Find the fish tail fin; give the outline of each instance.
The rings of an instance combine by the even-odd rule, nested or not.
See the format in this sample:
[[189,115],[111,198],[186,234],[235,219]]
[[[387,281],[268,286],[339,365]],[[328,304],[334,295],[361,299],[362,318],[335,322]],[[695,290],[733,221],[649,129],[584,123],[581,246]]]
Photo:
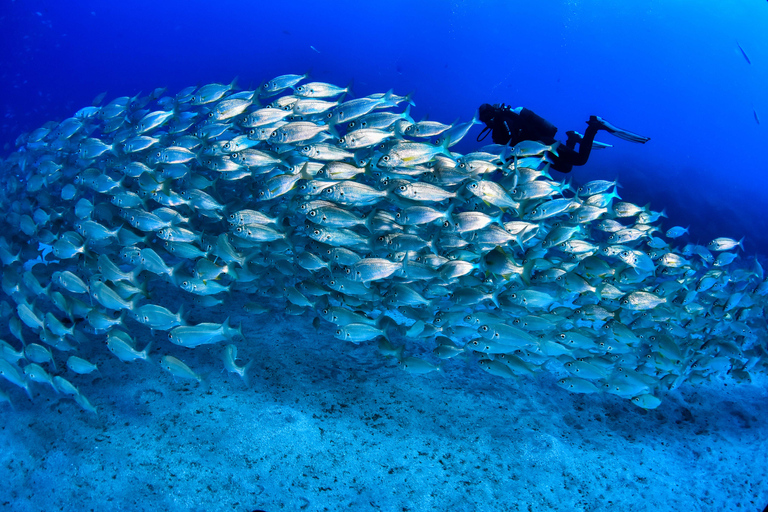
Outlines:
[[440,148],[440,153],[445,155],[449,157],[453,157],[449,149],[451,140],[449,135],[446,135],[439,146]]
[[499,295],[505,291],[505,288],[502,287],[497,290],[491,294],[491,300],[496,307],[500,309],[501,309],[501,307],[499,303]]
[[178,311],[177,316],[179,317],[181,324],[179,325],[187,325],[187,323],[185,319],[184,318],[184,304],[181,304]]
[[83,409],[94,414],[98,417],[98,412],[97,407],[93,406],[87,399],[87,398],[79,392],[74,396],[74,399],[78,404]]
[[255,362],[255,360],[251,360],[250,362],[246,364],[243,368],[242,374],[240,374],[240,376],[244,383],[246,387],[250,387],[250,379],[248,373],[250,369],[251,369]]
[[544,160],[546,161],[546,163],[543,168],[538,172],[542,173],[540,174],[550,180],[554,180],[553,179],[550,173],[550,169],[552,162],[548,160]]
[[388,341],[390,341],[390,337],[387,331],[388,329],[392,328],[399,332],[400,332],[400,326],[392,318],[387,315],[381,315],[376,321],[376,325],[382,332],[382,336]]
[[[316,179],[315,177],[309,170],[309,165],[308,167],[309,162],[305,162],[301,168],[299,172],[301,179],[310,180]],[[333,127],[329,127],[329,130],[335,138],[338,138],[338,135]],[[285,216],[282,217],[285,218]]]
[[153,341],[150,341],[140,353],[141,354],[141,358],[148,362],[152,363],[154,361],[153,360],[150,355],[150,351],[152,346]]
[[394,100],[394,96],[393,89],[389,89],[383,96],[381,100],[381,105],[391,107],[396,106],[396,102]]
[[403,276],[407,276],[408,274],[408,262],[410,259],[410,252],[406,250],[406,253],[402,261],[402,263],[401,272]]
[[345,87],[344,94],[339,101],[340,104],[346,96],[354,97],[353,87],[354,83],[354,78],[352,78]]
[[448,285],[455,281],[451,276],[451,274],[448,268],[440,270],[439,269],[439,274],[440,278],[444,284]]
[[234,268],[229,265],[226,265],[226,268],[225,273],[230,276],[230,277],[236,281],[238,280],[238,276],[237,272]]
[[172,284],[180,288],[180,281],[184,279],[182,275],[181,270],[184,266],[186,262],[182,261],[176,265],[172,267],[171,271],[168,277]]
[[372,209],[372,211],[368,213],[365,219],[363,224],[370,233],[374,232],[372,225],[373,220],[376,215],[378,211],[378,209]]
[[403,353],[405,345],[399,345],[396,349],[394,354],[398,362],[402,361],[403,355]]
[[607,284],[602,283],[601,284],[595,287],[595,291],[594,292],[598,299],[602,301],[602,294],[603,290],[606,285]]
[[528,231],[527,229],[522,232],[513,236],[513,239],[524,254],[526,250],[526,249],[523,243],[522,236]]
[[455,208],[456,204],[455,202],[451,202],[448,207],[443,214],[443,218],[451,222],[453,221],[453,219],[452,215]]
[[200,388],[204,390],[210,388],[211,384],[210,376],[211,372],[208,372],[204,374],[197,374],[197,379],[196,379]]
[[410,113],[411,108],[412,104],[409,102],[405,109],[405,110],[402,115],[402,118],[407,121],[411,123],[415,122]]
[[523,265],[523,270],[520,275],[523,282],[526,286],[531,286],[531,280],[533,268],[533,264],[535,263],[535,260],[531,259]]
[[336,100],[338,104],[342,104],[347,97],[348,96],[354,99],[355,95],[352,91],[352,86],[355,82],[355,79],[353,78],[342,91],[341,95],[338,100]]
[[242,331],[242,324],[240,324],[236,327],[232,327],[229,322],[230,318],[228,316],[223,325],[224,335],[230,339],[235,338],[235,334],[241,338],[244,338]]
[[148,281],[143,281],[138,287],[140,291],[137,293],[139,293],[146,299],[151,299],[151,294],[148,287]]
[[33,399],[29,386],[29,382],[26,382],[24,387],[23,388],[25,391],[27,395],[30,400],[34,400]]

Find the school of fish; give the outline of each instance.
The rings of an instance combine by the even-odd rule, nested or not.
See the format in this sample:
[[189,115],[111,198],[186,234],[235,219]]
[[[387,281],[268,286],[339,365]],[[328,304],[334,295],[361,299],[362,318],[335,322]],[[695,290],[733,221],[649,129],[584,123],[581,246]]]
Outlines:
[[[190,87],[172,96],[160,88],[145,96],[100,99],[61,122],[51,122],[18,138],[16,151],[3,160],[0,178],[0,258],[3,267],[0,336],[0,398],[12,402],[14,394],[59,393],[95,414],[98,408],[78,389],[78,382],[99,368],[81,355],[106,350],[126,364],[156,364],[176,377],[201,380],[198,369],[167,353],[169,348],[219,344],[224,367],[246,381],[262,340],[221,318],[192,325],[179,305],[193,302],[202,308],[233,303],[255,316],[270,309],[315,316],[315,322],[329,322],[340,344],[374,343],[385,357],[394,357],[405,371],[418,374],[443,369],[446,359],[459,358],[503,379],[553,373],[560,387],[575,393],[611,393],[649,410],[658,406],[667,391],[727,374],[741,383],[766,370],[766,279],[758,260],[741,256],[741,241],[721,237],[703,245],[676,243],[688,231],[678,226],[662,230],[661,213],[620,200],[615,181],[592,181],[575,189],[548,174],[549,157],[558,148],[527,141],[511,148],[491,145],[466,155],[450,151],[477,122],[477,118],[461,123],[415,122],[410,114],[411,99],[389,92],[350,99],[350,88],[310,81],[306,75],[283,75],[254,90],[237,90],[234,83]],[[159,342],[139,347],[135,340],[142,329],[164,333]],[[237,353],[252,359],[245,365]]]

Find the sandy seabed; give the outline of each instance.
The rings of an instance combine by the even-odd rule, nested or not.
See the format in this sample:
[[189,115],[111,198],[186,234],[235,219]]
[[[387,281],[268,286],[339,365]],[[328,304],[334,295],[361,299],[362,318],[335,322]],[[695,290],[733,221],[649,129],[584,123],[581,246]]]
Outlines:
[[[233,323],[242,322],[247,341],[239,343],[239,355],[245,362],[254,359],[249,388],[237,376],[223,371],[220,346],[205,346],[192,350],[170,345],[162,334],[136,330],[138,348],[153,339],[153,362],[122,363],[105,349],[79,355],[99,364],[100,374],[69,376],[99,410],[98,418],[44,385],[33,383],[34,402],[7,382],[1,384],[15,404],[0,403],[0,509],[20,511],[150,510],[155,511],[365,511],[762,511],[768,501],[768,436],[766,379],[739,385],[727,378],[699,387],[686,386],[669,394],[657,410],[644,410],[619,397],[569,394],[556,386],[552,376],[507,380],[488,375],[475,365],[459,359],[447,361],[441,372],[413,376],[400,370],[393,359],[380,357],[374,345],[352,345],[332,338],[330,323],[313,329],[310,318],[268,314],[250,318],[242,314],[232,316]],[[157,363],[163,353],[178,356],[205,377],[205,382],[181,381],[162,371]]]

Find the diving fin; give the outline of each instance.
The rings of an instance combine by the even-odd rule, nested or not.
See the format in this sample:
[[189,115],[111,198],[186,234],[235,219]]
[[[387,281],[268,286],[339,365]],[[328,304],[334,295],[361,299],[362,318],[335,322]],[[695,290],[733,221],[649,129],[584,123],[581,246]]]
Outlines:
[[[583,135],[577,131],[571,131],[567,131],[566,133],[568,137],[566,144],[570,147],[572,147],[569,143],[573,140],[574,144],[579,143],[583,140]],[[593,141],[591,150],[603,149],[606,148],[613,147],[613,145],[596,141]]]
[[591,127],[595,125],[600,129],[605,130],[617,137],[631,142],[640,143],[645,143],[651,139],[646,137],[618,128],[597,116],[590,116],[588,123]]
[[608,148],[613,147],[613,145],[597,141],[593,141],[592,148],[594,150]]

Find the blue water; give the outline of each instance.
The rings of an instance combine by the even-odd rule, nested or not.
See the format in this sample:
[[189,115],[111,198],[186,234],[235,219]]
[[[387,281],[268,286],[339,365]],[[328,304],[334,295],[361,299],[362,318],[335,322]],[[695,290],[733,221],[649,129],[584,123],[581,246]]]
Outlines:
[[[746,248],[752,253],[768,253],[764,207],[768,176],[763,159],[768,152],[768,96],[764,93],[768,78],[768,3],[754,0],[728,2],[666,1],[627,2],[523,1],[325,2],[166,1],[140,2],[3,2],[0,34],[3,49],[0,72],[0,143],[11,143],[19,133],[33,129],[46,121],[64,119],[105,90],[108,98],[147,92],[161,85],[173,93],[186,86],[216,81],[228,83],[236,76],[241,87],[256,85],[278,74],[311,72],[315,79],[344,85],[353,79],[358,96],[393,89],[400,94],[415,90],[415,119],[425,116],[445,122],[470,118],[479,104],[502,102],[532,109],[564,131],[584,128],[589,114],[601,115],[615,124],[653,138],[645,147],[602,136],[616,147],[593,156],[586,168],[578,169],[573,179],[619,178],[625,199],[667,210],[671,224],[691,225],[691,241],[705,241],[718,236],[747,237]],[[741,55],[737,43],[748,53],[751,64]],[[455,149],[465,151],[473,145],[465,143]]]
[[[610,398],[570,395],[529,382],[508,384],[476,370],[416,378],[387,366],[362,347],[341,352],[327,329],[316,334],[308,319],[281,315],[253,321],[240,311],[232,319],[250,325],[249,336],[267,340],[270,349],[256,354],[252,387],[245,390],[237,378],[213,372],[211,392],[177,383],[154,366],[126,365],[110,357],[98,360],[104,379],[84,387],[103,415],[96,421],[70,401],[62,406],[53,395],[17,402],[13,421],[3,422],[1,474],[12,490],[0,490],[0,509],[36,511],[51,503],[65,510],[119,506],[127,510],[534,510],[677,510],[761,510],[766,503],[765,382],[697,391],[688,388],[664,404],[668,408],[648,413]],[[482,102],[529,107],[564,131],[584,128],[589,115],[599,115],[619,126],[652,138],[641,146],[600,133],[598,139],[615,147],[593,153],[589,163],[568,176],[574,180],[619,179],[623,199],[668,212],[664,227],[691,226],[685,242],[704,243],[718,236],[744,237],[746,254],[768,255],[768,165],[768,94],[768,1],[493,1],[283,2],[209,1],[57,2],[2,0],[0,20],[0,154],[11,153],[16,137],[49,121],[67,118],[105,91],[106,98],[147,93],[162,85],[172,94],[187,86],[234,80],[245,89],[282,74],[310,72],[312,79],[342,85],[352,82],[356,97],[392,89],[399,95],[414,91],[414,119],[469,120]],[[204,369],[219,353],[200,348],[188,361]],[[465,153],[477,147],[478,127],[453,150]]]

